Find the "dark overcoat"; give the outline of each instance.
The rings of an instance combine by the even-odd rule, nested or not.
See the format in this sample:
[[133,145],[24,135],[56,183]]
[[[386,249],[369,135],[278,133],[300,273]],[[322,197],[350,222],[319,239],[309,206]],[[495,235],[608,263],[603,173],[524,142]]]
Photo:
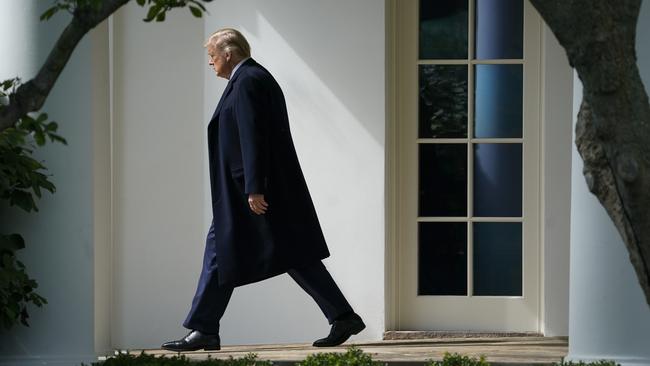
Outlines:
[[[277,82],[267,70],[251,58],[243,63],[231,77],[208,126],[209,164],[217,270],[220,285],[238,286],[268,278],[329,256],[329,252],[297,157],[290,131],[284,96]],[[249,208],[247,196],[252,193],[264,194],[269,207],[265,214],[257,215]]]

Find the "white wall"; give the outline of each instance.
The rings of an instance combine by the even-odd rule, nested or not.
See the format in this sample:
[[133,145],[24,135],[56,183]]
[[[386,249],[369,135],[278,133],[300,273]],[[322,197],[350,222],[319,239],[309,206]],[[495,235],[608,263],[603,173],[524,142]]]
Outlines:
[[114,109],[113,132],[113,304],[111,320],[111,342],[114,348],[157,348],[169,337],[181,337],[179,325],[195,288],[195,272],[201,259],[204,236],[204,190],[203,160],[206,153],[203,123],[203,48],[203,21],[192,16],[187,10],[169,12],[164,23],[143,23],[146,10],[131,2],[114,14],[113,53],[113,105]]
[[[624,365],[650,365],[650,333],[650,309],[646,302],[630,261],[627,251],[614,225],[596,198],[588,191],[582,172],[583,163],[575,147],[573,151],[572,197],[570,317],[569,332],[569,359],[579,360],[613,359]],[[648,37],[650,29],[650,7],[646,2],[642,7],[637,30],[638,63],[647,91],[650,84],[650,45]],[[582,96],[582,85],[576,76],[574,99],[574,116],[577,113]]]
[[[373,0],[353,1],[282,0],[278,1],[215,1],[208,6],[209,14],[202,23],[186,14],[172,15],[164,25],[142,24],[143,11],[131,3],[115,19],[115,192],[114,313],[113,346],[123,348],[158,347],[164,341],[181,337],[187,332],[181,325],[189,309],[200,271],[205,235],[211,221],[205,128],[227,82],[211,73],[202,43],[216,29],[228,26],[239,28],[251,42],[253,57],[271,71],[285,92],[296,149],[332,255],[324,262],[355,309],[360,313],[369,327],[354,340],[380,339],[384,328],[384,101],[384,2]],[[329,325],[314,302],[286,275],[236,289],[220,326],[223,344],[310,342],[327,334]]]
[[[25,263],[29,275],[38,282],[37,293],[45,297],[49,303],[40,308],[29,306],[30,328],[18,326],[8,332],[0,331],[0,364],[73,364],[94,360],[93,225],[93,147],[92,142],[94,123],[99,123],[100,113],[92,102],[94,91],[102,86],[97,84],[99,68],[93,55],[93,32],[81,41],[54,87],[43,109],[54,120],[59,122],[60,132],[68,141],[68,146],[53,144],[36,150],[36,159],[44,160],[58,191],[53,195],[46,193],[39,202],[40,212],[28,214],[16,209],[0,208],[0,233],[17,232],[23,234],[27,248],[19,252],[18,258]],[[0,54],[4,55],[0,68],[0,79],[21,76],[24,82],[33,77],[70,18],[64,11],[47,22],[39,22],[38,18],[51,2],[0,0]]]

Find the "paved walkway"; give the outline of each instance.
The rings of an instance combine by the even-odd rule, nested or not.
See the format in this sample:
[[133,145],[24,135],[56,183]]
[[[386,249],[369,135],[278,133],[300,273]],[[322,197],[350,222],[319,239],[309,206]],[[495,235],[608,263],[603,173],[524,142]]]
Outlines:
[[[206,351],[186,352],[182,353],[189,358],[198,360],[206,359],[209,355],[214,358],[242,357],[249,353],[257,353],[258,359],[269,360],[282,365],[289,364],[302,360],[310,354],[321,352],[345,352],[348,346],[355,345],[372,356],[373,360],[391,363],[391,365],[420,365],[429,360],[441,360],[445,352],[456,353],[474,357],[485,355],[487,361],[495,365],[550,365],[554,362],[559,362],[568,353],[568,343],[566,337],[529,337],[493,337],[471,338],[449,338],[409,340],[391,340],[363,343],[347,343],[340,347],[328,348],[315,348],[308,344],[261,345],[239,346],[225,346],[219,351]],[[158,349],[144,350],[146,354],[172,356],[178,353]],[[138,354],[143,350],[129,350],[133,354]]]

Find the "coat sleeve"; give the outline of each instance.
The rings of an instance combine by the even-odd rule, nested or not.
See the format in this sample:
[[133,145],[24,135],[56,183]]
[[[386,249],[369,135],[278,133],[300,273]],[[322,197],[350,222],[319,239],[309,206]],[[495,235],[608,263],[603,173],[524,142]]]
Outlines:
[[266,183],[268,168],[267,158],[269,154],[268,133],[268,103],[262,81],[251,77],[242,77],[239,84],[235,104],[235,112],[239,133],[245,184],[245,194],[264,194],[266,190]]

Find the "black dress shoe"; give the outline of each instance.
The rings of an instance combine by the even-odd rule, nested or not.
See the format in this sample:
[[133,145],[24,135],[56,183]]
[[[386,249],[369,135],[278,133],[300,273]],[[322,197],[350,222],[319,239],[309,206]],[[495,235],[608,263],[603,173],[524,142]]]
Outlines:
[[193,351],[201,349],[208,350],[220,350],[220,338],[218,334],[206,334],[196,330],[191,330],[186,336],[179,340],[171,341],[162,344],[160,348],[167,350],[179,352],[184,351]]
[[336,320],[333,323],[329,334],[327,337],[317,340],[313,344],[314,347],[330,347],[339,345],[343,343],[351,336],[357,334],[366,328],[364,323],[358,314],[353,313],[343,318]]

